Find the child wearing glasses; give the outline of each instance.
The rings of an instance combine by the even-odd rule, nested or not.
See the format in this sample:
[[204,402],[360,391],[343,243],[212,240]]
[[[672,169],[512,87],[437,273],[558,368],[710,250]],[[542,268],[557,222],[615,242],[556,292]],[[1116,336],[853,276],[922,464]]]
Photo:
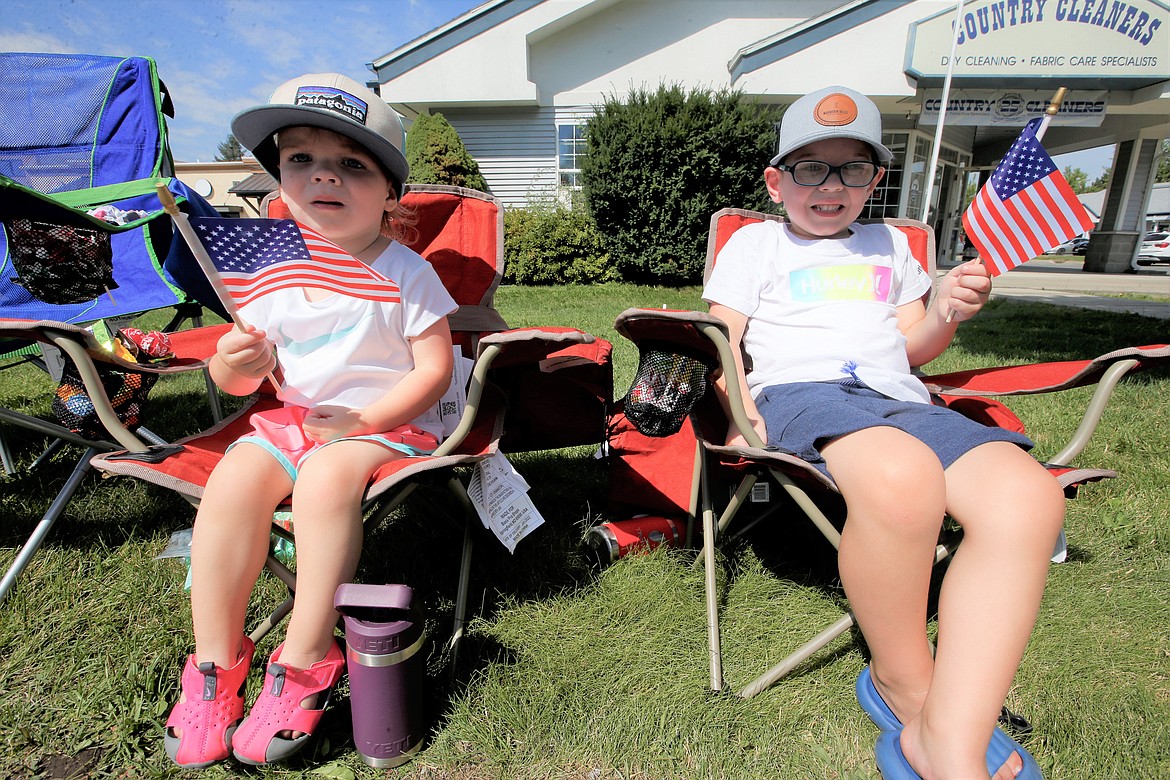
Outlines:
[[[905,236],[892,226],[855,222],[894,155],[882,144],[880,111],[865,95],[834,85],[797,99],[782,116],[777,153],[763,173],[767,192],[788,214],[787,222],[766,221],[739,229],[723,248],[703,294],[712,314],[728,324],[731,341],[750,357],[750,374],[736,351],[738,380],[753,427],[766,444],[796,453],[833,478],[847,504],[847,515],[839,550],[840,578],[872,657],[856,684],[860,705],[882,730],[874,752],[884,778],[1041,778],[1035,759],[996,724],[1037,616],[1049,562],[1064,516],[1064,496],[1057,482],[1027,452],[1033,443],[1021,434],[984,426],[932,402],[926,389],[910,370],[937,357],[952,340],[959,322],[972,318],[988,299],[991,285],[986,269],[976,261],[964,263],[940,278],[933,301],[925,303],[932,281],[911,254]],[[964,540],[947,571],[939,600],[937,649],[933,654],[927,634],[927,602],[934,552],[944,514],[950,514],[964,528]],[[743,435],[732,424],[727,442],[744,445]]]

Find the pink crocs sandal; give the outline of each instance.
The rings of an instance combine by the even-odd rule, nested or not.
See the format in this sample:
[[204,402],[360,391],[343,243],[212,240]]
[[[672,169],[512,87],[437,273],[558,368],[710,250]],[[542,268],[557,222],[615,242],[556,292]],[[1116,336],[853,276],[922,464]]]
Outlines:
[[[231,753],[232,737],[244,714],[244,692],[247,677],[254,652],[254,643],[246,635],[242,641],[240,656],[230,669],[223,669],[209,662],[196,665],[196,655],[188,656],[181,677],[181,688],[184,699],[174,706],[167,720],[164,741],[168,756],[177,764],[186,768],[203,768],[227,758]],[[176,728],[181,731],[181,735],[175,733]]]
[[[250,765],[261,765],[286,759],[300,750],[316,728],[345,669],[344,652],[335,640],[324,658],[304,671],[284,666],[278,662],[283,644],[275,650],[269,660],[263,689],[248,716],[236,731],[232,746],[235,759]],[[309,710],[301,706],[303,701],[325,691],[327,695]],[[300,736],[289,740],[278,736],[283,731],[300,732]]]

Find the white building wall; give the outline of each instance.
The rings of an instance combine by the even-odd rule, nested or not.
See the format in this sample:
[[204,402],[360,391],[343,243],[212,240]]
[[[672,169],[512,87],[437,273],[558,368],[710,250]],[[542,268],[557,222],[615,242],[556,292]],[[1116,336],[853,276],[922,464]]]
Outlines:
[[507,206],[519,206],[538,199],[539,194],[555,190],[557,181],[556,166],[556,135],[554,110],[549,108],[503,108],[471,111],[451,108],[442,112],[458,133],[469,153],[476,159],[492,193]]
[[[838,33],[826,41],[803,47],[780,60],[743,74],[734,84],[749,94],[799,96],[828,85],[843,84],[874,98],[885,111],[898,99],[915,96],[916,88],[899,68],[890,67],[890,52],[903,52],[907,44],[909,24],[954,5],[942,2],[914,2],[894,9],[864,24]],[[891,96],[894,100],[882,101],[881,96]]]
[[[540,4],[476,35],[460,45],[437,53],[426,60],[425,67],[416,67],[394,76],[392,81],[383,88],[383,98],[393,105],[417,103],[436,106],[481,103],[532,105],[539,103],[536,85],[530,81],[527,40],[532,30],[552,25],[554,29],[569,23],[579,13],[598,13],[600,7],[590,0],[559,0]],[[383,57],[373,63],[376,68],[387,58]]]
[[600,103],[605,97],[626,95],[632,87],[655,88],[662,83],[717,89],[729,86],[728,60],[739,49],[759,40],[766,31],[783,29],[839,5],[839,0],[800,1],[724,0],[717,2],[698,0],[628,0],[544,38],[529,37],[530,76],[536,83],[541,97],[558,105],[590,105]]

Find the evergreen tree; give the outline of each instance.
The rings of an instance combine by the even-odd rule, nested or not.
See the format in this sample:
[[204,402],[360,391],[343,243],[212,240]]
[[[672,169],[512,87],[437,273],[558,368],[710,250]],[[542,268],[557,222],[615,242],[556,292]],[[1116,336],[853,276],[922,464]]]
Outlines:
[[1074,193],[1079,194],[1092,191],[1089,187],[1087,173],[1079,168],[1067,166],[1062,171],[1063,176],[1069,184]]
[[456,131],[441,113],[419,115],[406,135],[405,154],[411,170],[408,182],[423,184],[440,184],[460,186],[487,192],[487,185],[474,158],[469,154]]
[[239,141],[235,138],[234,134],[229,134],[225,140],[218,145],[215,161],[237,161],[242,159],[244,155],[244,150]]

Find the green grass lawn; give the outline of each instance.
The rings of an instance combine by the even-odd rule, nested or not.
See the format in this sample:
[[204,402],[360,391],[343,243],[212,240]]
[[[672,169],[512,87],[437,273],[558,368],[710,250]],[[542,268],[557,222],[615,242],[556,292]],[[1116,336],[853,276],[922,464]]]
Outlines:
[[[430,635],[426,694],[434,723],[425,749],[414,761],[389,772],[362,766],[350,740],[348,699],[335,702],[308,751],[286,766],[252,771],[230,763],[189,777],[271,777],[632,780],[877,778],[872,749],[878,734],[854,701],[853,683],[865,662],[865,648],[856,633],[837,640],[776,686],[751,700],[709,693],[702,575],[687,551],[671,549],[625,559],[601,572],[591,566],[582,543],[586,530],[607,516],[605,467],[589,447],[514,457],[546,522],[511,555],[489,535],[478,535],[470,597],[472,624],[455,668],[442,648],[449,625],[458,555],[457,508],[439,491],[419,491],[381,527],[369,529],[360,580],[410,584],[425,607]],[[171,493],[133,480],[89,478],[0,611],[0,778],[185,777],[164,756],[162,730],[192,638],[182,562],[155,559],[173,531],[190,526],[194,510]],[[1115,468],[1120,478],[1086,488],[1068,507],[1069,562],[1052,568],[1040,618],[1008,704],[1035,725],[1027,745],[1050,780],[1170,778],[1170,371],[1133,375],[1121,385],[1080,464]],[[760,532],[720,547],[720,589],[726,680],[737,690],[839,615],[843,599],[833,580],[832,557],[825,543],[783,515]],[[1123,346],[1170,342],[1170,322],[996,299],[973,321],[962,325],[953,347],[927,370],[1089,357]],[[615,316],[629,306],[699,308],[699,291],[608,285],[596,287],[502,288],[496,302],[510,325],[573,325],[615,342],[615,394],[625,393],[637,356],[611,329]],[[7,568],[79,454],[67,448],[34,473],[25,470],[45,445],[41,436],[4,429],[21,472],[0,480],[0,567]],[[1056,452],[1071,434],[1091,391],[1083,389],[1052,396],[1020,397],[1007,402],[1027,422],[1041,459]],[[152,392],[151,427],[172,440],[209,423],[198,377],[164,378]],[[0,404],[47,415],[50,388],[31,367],[0,371]],[[252,603],[257,618],[278,601],[284,588],[265,576]],[[254,698],[266,658],[282,635],[279,630],[259,644],[250,684]]]

